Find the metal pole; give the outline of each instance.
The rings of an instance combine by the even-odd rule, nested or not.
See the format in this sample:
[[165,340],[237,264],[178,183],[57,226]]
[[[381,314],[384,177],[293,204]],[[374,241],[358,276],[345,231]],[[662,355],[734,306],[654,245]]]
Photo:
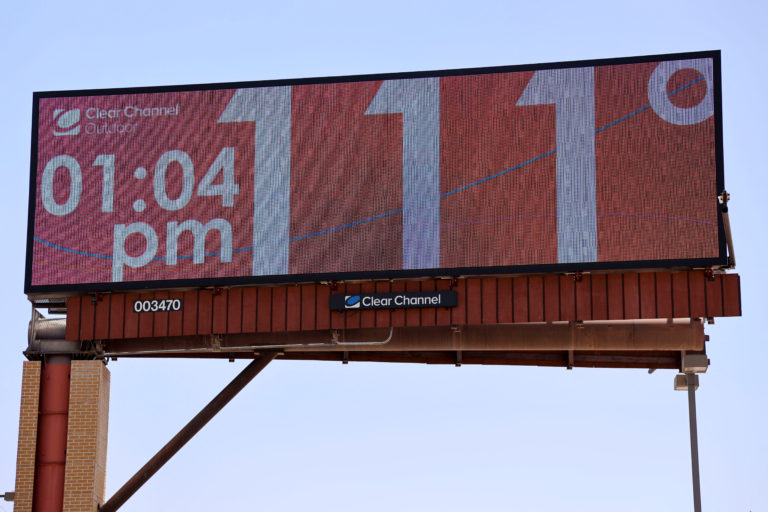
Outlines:
[[253,361],[238,375],[175,436],[105,503],[99,507],[99,512],[113,512],[118,509],[200,430],[240,391],[275,357],[277,353],[265,353]]
[[686,374],[688,392],[689,414],[691,453],[693,490],[694,506],[694,512],[701,512],[700,476],[699,471],[698,443],[697,432],[696,409],[695,398],[695,385],[696,375],[691,373]]
[[66,355],[47,356],[42,370],[39,394],[39,412],[32,507],[32,512],[62,511],[65,491],[65,473],[69,409],[71,356]]

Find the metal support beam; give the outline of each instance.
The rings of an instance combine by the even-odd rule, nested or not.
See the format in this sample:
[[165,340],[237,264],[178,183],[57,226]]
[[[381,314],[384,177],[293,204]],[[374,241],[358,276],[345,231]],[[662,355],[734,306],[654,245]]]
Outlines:
[[692,473],[694,508],[694,512],[701,512],[701,501],[700,484],[699,465],[698,448],[697,427],[695,397],[696,375],[692,373],[686,373],[689,410],[690,437],[691,449]]
[[39,411],[32,512],[60,511],[63,507],[69,406],[71,357],[64,355],[49,356],[43,366],[39,396]]
[[263,353],[251,363],[238,375],[175,436],[105,503],[99,507],[99,512],[113,512],[117,510],[173,456],[255,377],[262,370],[274,359],[277,353]]
[[166,357],[210,354],[228,358],[230,353],[246,353],[248,358],[254,351],[277,350],[289,354],[347,351],[351,354],[363,352],[409,352],[460,351],[466,353],[480,351],[511,352],[532,351],[616,351],[641,352],[704,351],[705,339],[703,323],[699,320],[687,319],[679,322],[657,321],[601,321],[573,324],[568,322],[448,327],[409,327],[352,329],[330,332],[324,331],[234,334],[224,335],[218,348],[210,347],[210,336],[173,336],[157,338],[138,338],[102,341],[105,351],[97,357],[145,356],[150,357]]

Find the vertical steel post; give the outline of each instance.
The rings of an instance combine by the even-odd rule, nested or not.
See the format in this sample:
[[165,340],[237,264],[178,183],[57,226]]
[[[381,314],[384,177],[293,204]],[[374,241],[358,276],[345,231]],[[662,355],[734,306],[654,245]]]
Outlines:
[[698,444],[695,396],[695,385],[696,375],[691,373],[686,373],[689,410],[690,440],[691,446],[692,478],[693,487],[694,509],[695,512],[701,512],[701,504],[700,481],[699,467]]
[[71,357],[67,355],[49,356],[43,366],[39,396],[39,418],[35,464],[35,470],[32,512],[60,512],[63,506],[68,419]]

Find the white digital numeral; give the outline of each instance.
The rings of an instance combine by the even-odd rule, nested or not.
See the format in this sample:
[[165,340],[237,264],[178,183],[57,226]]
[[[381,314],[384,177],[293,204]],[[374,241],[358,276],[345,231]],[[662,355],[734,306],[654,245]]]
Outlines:
[[518,101],[516,106],[555,104],[556,136],[558,263],[589,262],[597,261],[597,237],[595,172],[596,168],[595,141],[594,68],[586,67],[536,71]]
[[[222,196],[222,207],[232,207],[234,204],[234,196],[239,193],[239,185],[235,183],[234,171],[235,167],[235,153],[233,147],[225,147],[221,151],[207,172],[198,186],[197,196]],[[218,184],[213,183],[219,174],[222,174],[222,183]]]
[[252,275],[289,274],[290,230],[290,176],[291,154],[291,86],[238,89],[219,118],[218,123],[254,122],[254,194]]
[[[80,166],[76,159],[67,155],[60,155],[52,158],[46,165],[44,169],[41,184],[42,188],[41,193],[43,206],[51,215],[61,216],[69,214],[78,206],[82,192],[82,174]],[[57,204],[54,198],[53,183],[56,171],[61,168],[65,168],[69,174],[70,182],[68,198],[64,204]]]
[[102,203],[101,212],[113,212],[114,183],[115,167],[115,155],[98,155],[92,165],[103,167],[102,192]]
[[[193,194],[195,181],[194,176],[194,167],[191,158],[186,152],[179,150],[172,150],[164,153],[158,160],[155,167],[154,180],[154,196],[159,206],[166,210],[173,211],[182,209],[187,205]],[[168,167],[173,161],[180,164],[182,172],[182,189],[178,198],[174,199],[170,199],[166,192],[166,174]]]
[[385,80],[368,107],[365,114],[402,114],[403,124],[402,156],[403,226],[402,269],[436,268],[440,267],[440,95],[440,78]]

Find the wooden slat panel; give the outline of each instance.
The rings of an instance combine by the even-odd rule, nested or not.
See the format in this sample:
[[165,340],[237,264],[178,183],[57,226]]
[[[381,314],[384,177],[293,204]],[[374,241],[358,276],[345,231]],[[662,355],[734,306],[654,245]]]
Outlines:
[[183,322],[183,335],[188,336],[197,334],[198,297],[200,293],[196,290],[184,291]]
[[66,301],[67,309],[67,319],[65,325],[65,339],[72,341],[80,340],[80,323],[81,301],[82,297],[68,297]]
[[110,304],[110,322],[109,339],[118,339],[124,337],[124,322],[125,314],[124,309],[126,296],[123,294],[116,294],[111,297]]
[[672,274],[672,288],[673,314],[675,318],[683,318],[690,317],[689,298],[688,273],[678,272]]
[[726,316],[741,316],[740,287],[740,279],[738,275],[734,274],[722,276],[723,280],[723,314]]
[[330,319],[331,317],[329,304],[331,291],[329,286],[325,285],[317,287],[316,292],[316,297],[317,305],[316,314],[317,330],[325,330],[330,329]]
[[706,316],[711,318],[723,316],[723,303],[722,280],[721,275],[714,275],[712,280],[707,280],[705,284],[705,289],[707,304],[707,311]]
[[667,272],[656,273],[656,298],[657,318],[673,318],[672,297],[672,293],[671,274]]
[[182,302],[182,311],[173,311],[168,314],[168,336],[181,336],[183,333],[183,309],[188,306],[183,302],[184,298],[184,292],[173,292],[169,294],[169,298],[174,299],[180,299]]
[[95,306],[94,335],[95,339],[107,339],[109,335],[110,311],[110,303],[111,295],[104,295],[96,302]]
[[[381,310],[375,310],[376,326],[379,327],[389,327],[391,319],[390,310],[386,309]],[[380,281],[375,283],[375,293],[390,293],[390,283],[386,281]]]
[[[336,312],[331,314],[328,305],[332,287],[312,285],[231,289],[218,297],[209,290],[136,294],[111,294],[94,304],[91,296],[68,298],[67,336],[79,339],[113,339],[145,337],[185,336],[210,333],[271,332],[330,329],[333,316],[335,329],[386,327],[449,325],[582,320],[737,316],[741,313],[739,275],[715,275],[711,282],[701,270],[692,272],[604,274],[589,275],[576,282],[571,276],[554,275],[505,278],[478,278],[458,280],[454,286],[449,280],[439,280],[354,283],[340,286],[333,293],[347,294],[445,290],[453,286],[459,297],[459,307]],[[161,299],[183,297],[184,305],[182,312],[133,313],[132,306],[135,299]]]
[[497,288],[498,298],[497,302],[498,320],[499,323],[511,323],[514,321],[513,312],[512,278],[501,278],[497,280]]
[[228,293],[227,318],[227,333],[237,334],[242,332],[242,303],[243,291],[240,287],[234,289],[230,289]]
[[287,288],[286,302],[287,300],[286,319],[286,331],[295,332],[301,329],[302,312],[303,302],[302,304],[301,289],[297,286],[291,286]]
[[632,273],[623,275],[623,288],[624,318],[627,319],[640,319],[640,314],[639,280],[638,278],[638,274]]
[[273,332],[283,332],[286,330],[287,302],[287,291],[286,287],[276,287],[272,289],[272,324],[270,330]]
[[655,274],[648,272],[639,274],[639,286],[640,300],[639,304],[640,308],[640,318],[647,319],[656,318],[656,297]]
[[544,315],[546,323],[560,320],[560,304],[559,281],[559,276],[555,275],[546,275],[544,278]]
[[257,303],[256,326],[257,332],[270,332],[272,315],[272,288],[268,287],[260,287],[257,292]]
[[138,337],[139,319],[139,315],[133,311],[133,302],[139,298],[139,294],[127,294],[125,298],[124,311],[124,337],[129,339]]
[[[401,327],[405,326],[405,311],[402,309],[396,309],[391,311],[391,320],[392,326],[397,327]],[[391,284],[391,290],[393,293],[405,291],[405,282],[399,281]]]
[[466,321],[468,325],[482,324],[482,285],[480,279],[466,279],[466,305],[467,317]]
[[[438,308],[424,308],[420,310],[420,325],[425,326],[432,326],[436,325],[436,312]],[[429,280],[421,283],[421,291],[428,292],[436,291],[436,284],[435,280]]]
[[[421,313],[419,309],[415,308],[407,308],[406,311],[406,326],[419,327],[421,324]],[[406,292],[419,292],[421,289],[421,283],[417,281],[410,281],[406,283]]]
[[[451,310],[455,308],[448,308],[445,307],[441,308],[437,308],[436,313],[436,325],[442,326],[446,326],[451,325]],[[449,280],[443,279],[441,280],[437,280],[436,285],[436,291],[446,291],[450,289],[451,283]]]
[[623,319],[623,280],[621,274],[610,274],[606,276],[608,313],[608,319],[612,320]]
[[[365,310],[360,312],[360,324],[361,328],[370,328],[375,327],[376,323],[376,310]],[[361,293],[366,294],[370,294],[375,293],[375,282],[364,282],[361,287]]]
[[[153,337],[163,337],[168,336],[168,319],[169,315],[167,311],[165,312],[158,312],[153,315]],[[168,292],[157,292],[154,299],[161,300],[167,299],[169,295]]]
[[247,288],[243,290],[242,307],[242,333],[252,333],[256,332],[258,290],[255,288]]
[[591,275],[590,278],[591,284],[590,288],[592,312],[592,320],[608,320],[607,283],[607,276],[603,274],[598,275]]
[[592,319],[591,286],[591,276],[588,275],[576,280],[574,284],[575,288],[576,314],[576,320],[583,321]]
[[528,297],[529,319],[530,322],[542,322],[545,320],[544,307],[544,280],[542,276],[531,276],[528,280]]
[[95,309],[92,297],[90,296],[84,296],[81,301],[80,322],[80,331],[79,336],[81,340],[90,340],[94,339],[94,331]]
[[[138,337],[143,338],[149,338],[153,337],[154,329],[154,314],[144,312],[138,314],[139,326]],[[139,300],[151,300],[155,298],[155,293],[143,293],[138,296]]]
[[457,293],[457,306],[451,309],[451,325],[459,326],[467,324],[466,317],[466,280],[461,279],[456,281],[456,284],[452,287]]
[[227,289],[216,289],[212,295],[212,332],[215,334],[224,334],[227,332],[228,304],[229,297]]
[[[348,329],[356,329],[360,328],[361,322],[361,310],[348,310],[344,312],[345,320],[345,327]],[[359,295],[361,292],[361,285],[357,283],[347,285],[345,294],[350,295]]]
[[198,311],[197,334],[201,335],[212,334],[213,320],[213,292],[210,290],[200,290],[198,296]]
[[302,306],[301,311],[301,330],[306,331],[315,330],[316,326],[316,285],[303,285],[301,288],[301,302]]
[[690,316],[695,318],[704,317],[706,316],[706,306],[705,283],[706,278],[703,271],[695,271],[690,273],[689,274],[689,294]]
[[[345,312],[341,311],[331,311],[330,322],[330,329],[344,329],[346,324]],[[347,294],[347,289],[346,285],[342,284],[335,289],[330,292],[333,294]]]
[[528,288],[529,280],[526,276],[512,279],[513,295],[513,321],[519,323],[529,322],[529,290]]
[[483,278],[481,281],[481,300],[482,322],[484,324],[494,324],[498,323],[498,305],[497,300],[498,296],[497,283],[497,279],[493,278]]
[[576,293],[575,286],[576,284],[573,276],[560,276],[559,283],[559,293],[560,311],[559,320],[566,321],[574,321],[577,319],[576,314]]

